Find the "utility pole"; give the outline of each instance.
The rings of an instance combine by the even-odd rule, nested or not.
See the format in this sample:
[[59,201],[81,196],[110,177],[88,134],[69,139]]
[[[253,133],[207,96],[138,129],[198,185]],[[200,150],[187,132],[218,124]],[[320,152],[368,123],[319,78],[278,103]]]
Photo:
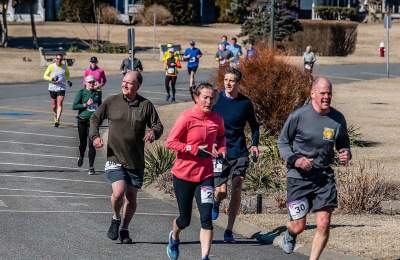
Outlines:
[[270,48],[274,48],[274,44],[275,26],[275,0],[271,0],[271,8],[270,25]]

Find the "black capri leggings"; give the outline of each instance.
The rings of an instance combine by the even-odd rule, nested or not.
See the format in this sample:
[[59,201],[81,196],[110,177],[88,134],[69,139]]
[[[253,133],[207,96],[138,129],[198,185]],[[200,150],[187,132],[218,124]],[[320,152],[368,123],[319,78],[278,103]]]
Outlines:
[[165,88],[168,95],[170,95],[170,86],[172,90],[172,96],[175,97],[176,90],[175,85],[177,80],[177,76],[166,76],[165,79]]
[[174,174],[173,179],[173,184],[179,210],[179,216],[176,220],[176,223],[179,229],[183,229],[189,226],[191,219],[192,211],[192,207],[193,197],[195,197],[197,205],[200,214],[201,228],[208,230],[213,230],[212,219],[211,215],[213,205],[214,191],[214,182],[212,177],[202,181],[203,182],[190,182],[177,178]]
[[[85,120],[78,118],[78,125],[77,123],[78,129],[80,143],[79,146],[80,157],[83,158],[85,153],[86,148],[88,141],[88,137],[89,133],[90,123],[89,119]],[[89,151],[88,155],[89,161],[89,167],[91,168],[93,167],[96,154],[96,150],[93,145],[93,141],[89,140]]]

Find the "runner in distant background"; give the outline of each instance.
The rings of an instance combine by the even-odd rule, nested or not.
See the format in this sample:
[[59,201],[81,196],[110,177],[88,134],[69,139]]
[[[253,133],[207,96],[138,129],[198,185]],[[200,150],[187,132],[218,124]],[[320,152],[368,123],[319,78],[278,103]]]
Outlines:
[[202,56],[202,54],[201,50],[195,47],[195,42],[191,40],[190,45],[191,47],[186,49],[184,53],[184,58],[187,62],[187,67],[189,75],[189,87],[191,87],[196,84],[195,83],[195,75],[197,71],[199,64],[199,60]]

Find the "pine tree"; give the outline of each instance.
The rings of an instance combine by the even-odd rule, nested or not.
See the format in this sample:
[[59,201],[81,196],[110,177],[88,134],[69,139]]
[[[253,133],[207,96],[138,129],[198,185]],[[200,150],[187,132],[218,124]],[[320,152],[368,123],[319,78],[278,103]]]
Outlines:
[[230,8],[226,10],[226,20],[233,23],[242,23],[245,19],[250,13],[251,9],[250,8],[251,5],[254,0],[231,0],[230,3]]
[[[271,9],[271,2],[269,1],[258,5],[251,13],[251,14],[245,21],[242,25],[241,30],[240,37],[247,36],[248,38],[247,42],[251,42],[254,43],[259,41],[268,39],[270,35]],[[275,13],[274,40],[279,42],[285,40],[283,39],[289,38],[294,33],[301,30],[301,26],[299,22],[293,15],[289,10],[290,6],[287,2],[281,1],[275,8]]]

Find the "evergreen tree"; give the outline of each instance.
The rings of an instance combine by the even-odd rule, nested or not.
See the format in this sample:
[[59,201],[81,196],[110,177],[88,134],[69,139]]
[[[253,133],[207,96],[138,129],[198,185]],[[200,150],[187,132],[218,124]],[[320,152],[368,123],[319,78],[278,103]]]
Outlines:
[[[266,40],[270,37],[271,7],[271,2],[267,1],[260,4],[254,9],[252,10],[251,14],[245,21],[242,25],[241,30],[239,37],[247,36],[249,38],[246,42],[250,42],[254,43],[262,40]],[[289,2],[281,1],[275,7],[275,13],[274,40],[278,42],[282,41],[287,38],[289,38],[294,33],[301,30],[301,26],[298,20],[297,20],[289,9],[291,6],[287,3]]]
[[231,0],[230,3],[230,8],[226,10],[226,21],[228,21],[234,23],[242,23],[245,19],[250,13],[251,9],[250,8],[251,5],[254,0]]

